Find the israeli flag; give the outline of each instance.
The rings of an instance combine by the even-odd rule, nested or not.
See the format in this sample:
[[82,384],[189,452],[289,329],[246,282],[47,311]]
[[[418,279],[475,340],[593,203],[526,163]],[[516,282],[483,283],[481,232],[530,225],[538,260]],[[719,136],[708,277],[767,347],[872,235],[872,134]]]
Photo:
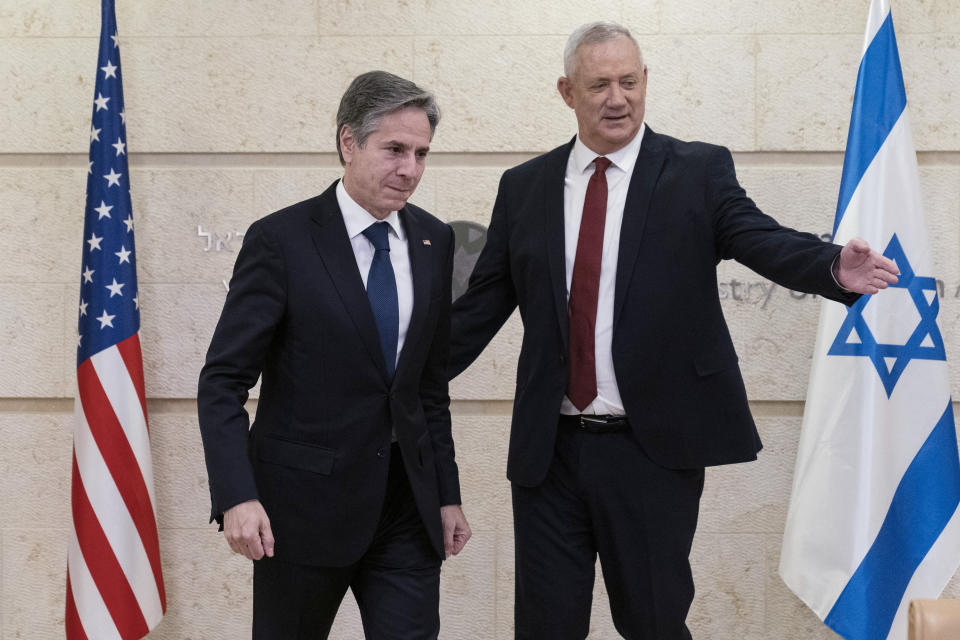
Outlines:
[[924,224],[915,153],[906,108],[906,96],[888,0],[872,0],[855,93],[834,230],[835,242],[842,244],[859,235],[897,264],[900,282],[874,296],[864,296],[849,309],[835,302],[823,302],[779,571],[785,583],[839,636],[858,640],[904,639],[907,635],[907,608],[912,599],[937,597],[960,565],[960,528],[957,514],[960,501],[960,465],[944,345],[937,321],[939,305],[935,275]]

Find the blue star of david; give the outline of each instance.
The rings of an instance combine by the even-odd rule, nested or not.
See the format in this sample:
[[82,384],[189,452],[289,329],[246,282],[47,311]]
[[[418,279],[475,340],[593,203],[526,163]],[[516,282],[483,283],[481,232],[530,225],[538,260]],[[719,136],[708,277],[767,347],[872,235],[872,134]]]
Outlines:
[[[946,360],[944,343],[936,321],[939,310],[936,281],[933,277],[918,276],[914,272],[895,233],[882,255],[896,262],[901,274],[897,283],[888,286],[907,290],[920,316],[920,321],[904,345],[878,343],[863,317],[863,309],[873,299],[873,295],[864,295],[847,310],[847,315],[833,343],[828,351],[828,355],[845,356],[865,356],[871,360],[889,398],[910,361],[914,359],[933,360]],[[928,291],[933,293],[928,302],[926,293]],[[889,365],[887,359],[893,359]]]

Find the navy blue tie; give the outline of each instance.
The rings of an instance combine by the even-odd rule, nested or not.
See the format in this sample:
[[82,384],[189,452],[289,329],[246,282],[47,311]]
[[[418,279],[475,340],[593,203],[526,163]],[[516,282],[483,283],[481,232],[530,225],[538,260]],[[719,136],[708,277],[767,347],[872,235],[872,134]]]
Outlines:
[[375,251],[367,279],[367,293],[378,331],[388,374],[392,378],[395,371],[399,325],[399,314],[398,295],[394,271],[391,263],[388,233],[389,225],[383,221],[368,226],[362,233],[374,246]]

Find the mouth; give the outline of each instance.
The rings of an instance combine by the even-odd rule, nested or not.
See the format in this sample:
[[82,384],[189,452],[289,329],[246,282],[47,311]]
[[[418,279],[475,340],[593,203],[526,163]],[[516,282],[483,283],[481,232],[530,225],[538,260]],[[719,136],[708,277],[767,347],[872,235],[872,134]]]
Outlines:
[[606,121],[617,123],[625,121],[628,119],[628,114],[620,114],[622,115],[608,116],[604,116],[602,119]]

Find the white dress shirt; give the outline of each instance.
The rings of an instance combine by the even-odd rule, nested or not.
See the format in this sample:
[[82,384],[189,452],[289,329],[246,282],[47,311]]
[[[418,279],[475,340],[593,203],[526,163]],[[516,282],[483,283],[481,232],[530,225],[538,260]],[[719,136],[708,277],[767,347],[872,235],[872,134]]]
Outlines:
[[[398,362],[409,326],[413,304],[413,282],[407,240],[397,212],[393,210],[384,221],[389,225],[388,235],[390,250],[390,258],[396,280],[399,315],[398,340],[396,352]],[[361,233],[368,227],[379,220],[360,206],[348,195],[342,180],[337,184],[336,193],[338,202],[363,282],[366,288],[369,272],[375,252],[374,245]]]
[[[598,303],[595,330],[595,358],[598,395],[581,413],[565,395],[562,402],[561,413],[570,415],[581,414],[605,414],[624,415],[625,411],[615,376],[612,351],[614,296],[620,239],[624,207],[631,178],[638,156],[645,127],[643,123],[634,139],[618,151],[604,155],[612,162],[606,172],[608,191],[603,241]],[[578,135],[568,159],[564,184],[565,270],[568,302],[587,185],[595,170],[594,161],[600,154],[593,152],[582,143]]]

